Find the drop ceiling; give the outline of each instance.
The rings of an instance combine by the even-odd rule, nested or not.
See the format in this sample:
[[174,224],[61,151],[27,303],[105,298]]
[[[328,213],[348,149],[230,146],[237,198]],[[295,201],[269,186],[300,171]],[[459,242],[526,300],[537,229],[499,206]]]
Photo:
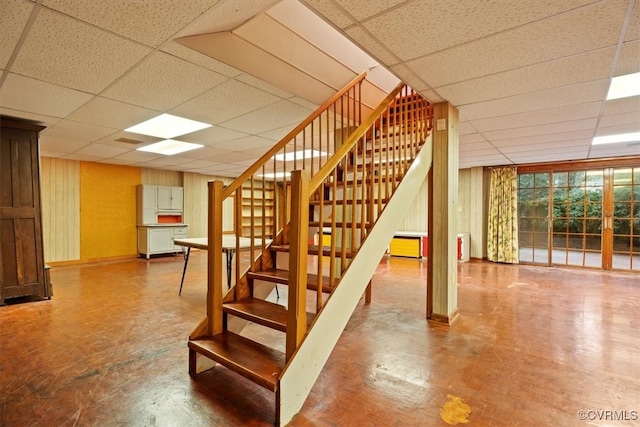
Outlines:
[[[0,7],[0,114],[39,121],[47,126],[41,137],[42,156],[236,177],[331,94],[362,71],[369,70],[370,87],[382,93],[391,89],[400,78],[433,102],[449,101],[460,110],[460,168],[640,155],[640,145],[631,143],[591,146],[593,136],[640,131],[640,96],[605,101],[611,77],[640,71],[640,0],[543,0],[490,0],[486,1],[398,0],[191,0],[187,3],[172,0],[105,2],[88,0],[2,0]],[[202,148],[171,157],[138,151],[134,148],[156,142],[156,138],[125,132],[126,128],[165,112],[214,125],[210,128],[184,136],[185,141],[206,145]],[[216,50],[204,54],[184,45],[185,39],[210,34]]]

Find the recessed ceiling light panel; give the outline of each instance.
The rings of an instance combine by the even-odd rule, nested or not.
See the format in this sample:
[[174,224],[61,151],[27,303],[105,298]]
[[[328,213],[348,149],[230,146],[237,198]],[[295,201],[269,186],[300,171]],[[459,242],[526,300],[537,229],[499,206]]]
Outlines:
[[125,129],[124,131],[162,138],[168,139],[194,132],[212,126],[211,124],[196,121],[168,114],[163,114],[159,116]]
[[136,149],[139,151],[143,151],[166,155],[172,155],[184,152],[203,147],[203,145],[179,141],[173,140],[165,140],[143,147]]
[[629,142],[633,142],[640,141],[640,132],[636,132],[634,133],[630,133],[613,135],[599,136],[593,138],[592,145],[610,144],[615,143]]
[[634,96],[640,95],[640,72],[636,73],[614,77],[612,80],[606,99],[609,100]]

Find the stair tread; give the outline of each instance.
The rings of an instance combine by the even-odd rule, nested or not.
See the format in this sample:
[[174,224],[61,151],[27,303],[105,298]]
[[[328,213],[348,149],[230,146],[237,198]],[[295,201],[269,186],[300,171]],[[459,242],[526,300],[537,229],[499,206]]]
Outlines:
[[[287,244],[281,244],[279,245],[272,245],[270,249],[282,252],[289,252],[291,246]],[[312,255],[318,255],[320,249],[318,245],[309,245],[308,253]],[[331,246],[322,246],[322,256],[330,256],[331,252]],[[348,249],[345,254],[346,258],[353,258],[354,254]],[[342,254],[342,249],[337,247],[336,246],[335,252],[337,257]]]
[[[288,284],[289,274],[289,270],[277,269],[269,269],[257,272],[247,272],[247,278],[254,279],[284,284]],[[307,275],[307,289],[316,289],[318,282],[316,275],[309,273]],[[330,293],[332,288],[328,277],[322,276],[322,288],[323,292]]]
[[[312,200],[308,203],[311,205],[315,205],[319,206],[320,204],[320,200]],[[325,200],[323,203],[324,206],[332,206],[332,201],[330,200]],[[369,200],[364,201],[360,199],[356,199],[355,204],[362,204],[366,202],[369,202]],[[349,199],[346,202],[347,205],[353,205],[355,200]],[[337,200],[336,203],[337,206],[341,206],[344,202],[341,200]],[[380,201],[384,204],[388,203],[386,202],[390,199],[384,198]],[[377,201],[376,199],[376,203],[377,205]]]
[[[284,332],[286,332],[287,314],[287,307],[257,298],[246,298],[239,300],[223,304],[223,309],[226,313],[231,314],[264,326]],[[307,312],[307,323],[310,324],[316,313]]]
[[[332,227],[332,221],[326,221],[322,222],[322,224],[318,221],[309,221],[309,226],[314,227]],[[362,228],[363,223],[358,221],[354,223],[349,220],[345,222],[349,228],[353,223],[357,229]],[[370,229],[373,225],[373,223],[365,222],[363,227],[366,229]],[[342,221],[336,221],[336,227],[341,228]]]
[[216,335],[203,337],[189,341],[188,345],[191,350],[198,352],[260,385],[272,391],[276,391],[280,375],[285,365],[286,358],[284,353],[231,332],[226,331]]

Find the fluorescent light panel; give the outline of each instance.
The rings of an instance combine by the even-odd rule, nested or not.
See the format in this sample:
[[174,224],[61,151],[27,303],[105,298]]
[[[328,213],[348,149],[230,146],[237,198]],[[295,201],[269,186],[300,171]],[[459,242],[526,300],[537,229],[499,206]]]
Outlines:
[[203,147],[203,145],[173,140],[168,139],[143,147],[137,149],[138,151],[142,151],[149,152],[166,155],[172,155],[184,152]]
[[640,95],[640,72],[636,73],[614,77],[612,80],[606,99],[609,100],[634,96]]
[[162,138],[168,139],[194,132],[212,126],[211,124],[196,121],[168,114],[163,114],[159,116],[125,129],[124,131]]
[[280,161],[289,161],[307,159],[311,158],[315,158],[328,155],[327,153],[321,151],[308,149],[306,150],[302,150],[294,152],[283,154],[278,154],[274,155],[273,159]]
[[626,142],[633,142],[640,141],[640,132],[636,132],[634,133],[630,133],[613,135],[599,136],[593,138],[592,145],[597,145],[617,143]]

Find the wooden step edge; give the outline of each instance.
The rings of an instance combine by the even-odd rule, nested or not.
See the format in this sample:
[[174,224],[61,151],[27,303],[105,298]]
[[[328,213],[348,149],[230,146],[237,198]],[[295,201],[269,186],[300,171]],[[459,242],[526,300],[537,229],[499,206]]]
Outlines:
[[[284,244],[279,245],[272,245],[270,249],[279,252],[290,252],[290,245]],[[313,255],[319,255],[319,247],[316,245],[309,245],[308,250],[308,254]],[[322,256],[327,256],[327,257],[331,255],[331,250],[330,246],[322,246]],[[336,258],[340,258],[342,254],[342,250],[339,248],[335,248],[335,254]],[[350,259],[354,257],[354,253],[350,251],[345,251],[345,257]]]
[[[287,321],[287,307],[267,301],[256,298],[244,298],[246,299],[223,304],[223,310],[227,313],[269,328],[281,331],[286,333]],[[315,317],[315,313],[307,312],[307,325],[309,327]]]
[[[363,223],[365,224],[359,222],[353,223],[350,221],[346,221],[346,229],[361,229],[363,225],[365,229],[369,230],[373,227],[373,223]],[[333,222],[323,222],[322,224],[318,221],[309,221],[308,225],[311,227],[331,227]],[[336,221],[336,228],[341,230],[342,226],[342,221]]]
[[188,342],[189,350],[199,353],[237,373],[263,387],[274,392],[277,391],[280,375],[285,365],[286,358],[284,353],[231,332],[227,331],[213,336],[202,337]]
[[240,300],[222,304],[224,312],[264,326],[273,329],[286,332],[287,310],[284,306],[256,298],[245,298]]
[[[320,200],[311,200],[308,204],[315,206],[319,206],[320,204]],[[323,206],[332,206],[332,202],[330,200],[326,200],[323,202]],[[365,202],[369,202],[369,200],[364,201],[360,199],[355,200],[355,205],[362,204]],[[348,199],[346,202],[347,205],[353,205],[354,201],[352,199]],[[384,198],[380,200],[382,204],[386,204],[389,200],[388,198]],[[336,206],[341,206],[343,202],[341,201],[336,201]],[[374,204],[377,204],[377,200],[375,201],[376,203]]]
[[[258,272],[247,272],[247,278],[255,280],[260,280],[287,285],[289,280],[289,271],[280,269],[270,269]],[[318,284],[317,275],[309,273],[307,275],[307,289],[316,290]],[[331,293],[333,289],[332,283],[329,283],[329,278],[322,276],[322,291],[325,293]]]

